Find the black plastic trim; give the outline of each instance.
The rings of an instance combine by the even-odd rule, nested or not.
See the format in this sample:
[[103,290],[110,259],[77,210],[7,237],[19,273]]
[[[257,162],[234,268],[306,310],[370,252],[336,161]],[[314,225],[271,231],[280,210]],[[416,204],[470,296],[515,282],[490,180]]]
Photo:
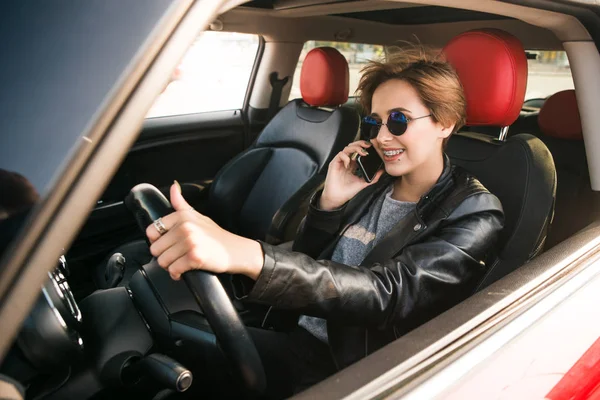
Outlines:
[[[145,119],[142,132],[137,142],[142,142],[148,139],[163,136],[172,136],[173,134],[191,131],[205,130],[226,128],[234,126],[237,119],[240,119],[240,110],[225,110],[219,111],[168,116]],[[240,120],[239,125],[242,125]]]
[[336,16],[383,23],[395,25],[413,25],[439,23],[471,21],[480,21],[497,20],[514,19],[505,16],[463,9],[451,8],[440,6],[423,6],[421,7],[415,7],[359,12],[336,14]]
[[249,106],[247,111],[245,114],[248,118],[250,126],[248,141],[248,147],[254,143],[266,125],[266,121],[268,112],[268,108],[256,108]]
[[267,117],[268,113],[268,108],[255,108],[250,106],[247,114],[250,118],[251,116],[251,121],[257,123],[266,124]]
[[[169,313],[170,314],[168,310],[156,288],[151,280],[148,276],[146,272],[142,267],[139,271],[141,275],[154,295],[158,304],[160,305],[164,313],[168,318]],[[135,300],[135,296],[131,298]]]
[[[139,309],[140,308],[135,307],[138,314],[145,325],[148,331],[152,336],[153,334],[152,330],[146,319],[142,313]],[[126,287],[127,293],[131,300],[134,305],[136,304],[133,293],[129,287]]]

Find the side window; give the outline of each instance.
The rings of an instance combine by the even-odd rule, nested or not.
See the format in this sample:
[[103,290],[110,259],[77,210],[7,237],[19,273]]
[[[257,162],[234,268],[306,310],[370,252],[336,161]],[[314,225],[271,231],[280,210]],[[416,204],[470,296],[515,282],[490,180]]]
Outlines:
[[560,91],[574,88],[570,67],[565,51],[527,51],[528,55],[528,79],[524,106],[536,109],[540,108],[546,98],[551,95]]
[[147,118],[226,110],[238,109],[242,107],[259,45],[259,39],[257,35],[226,32],[213,32],[209,31],[202,33],[190,48],[173,74],[170,82],[164,91],[157,99],[148,114]]
[[353,96],[357,88],[360,77],[360,71],[367,61],[374,59],[379,59],[384,53],[384,46],[378,45],[339,42],[319,41],[309,41],[305,43],[299,59],[299,62],[294,73],[293,81],[289,100],[301,97],[300,86],[300,74],[303,61],[307,53],[314,48],[327,46],[335,48],[343,54],[349,63],[349,95]]

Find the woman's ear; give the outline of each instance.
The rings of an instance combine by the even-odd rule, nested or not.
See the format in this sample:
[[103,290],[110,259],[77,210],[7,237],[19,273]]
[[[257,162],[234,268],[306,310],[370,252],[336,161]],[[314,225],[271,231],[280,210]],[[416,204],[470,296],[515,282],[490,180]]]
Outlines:
[[455,126],[455,124],[452,124],[451,126],[445,127],[442,126],[442,130],[441,128],[440,133],[439,137],[442,138],[447,138],[453,133]]

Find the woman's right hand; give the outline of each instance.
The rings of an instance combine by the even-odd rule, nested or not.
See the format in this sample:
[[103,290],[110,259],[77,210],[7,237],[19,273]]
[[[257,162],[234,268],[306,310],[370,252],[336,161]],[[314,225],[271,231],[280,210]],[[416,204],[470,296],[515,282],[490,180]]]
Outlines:
[[383,170],[378,171],[370,184],[363,178],[354,174],[358,166],[356,161],[350,158],[354,153],[358,153],[363,156],[367,155],[367,151],[376,151],[369,142],[360,140],[352,143],[347,146],[333,158],[329,165],[323,191],[319,203],[319,208],[328,211],[341,207],[363,189],[368,186],[377,182],[383,173]]

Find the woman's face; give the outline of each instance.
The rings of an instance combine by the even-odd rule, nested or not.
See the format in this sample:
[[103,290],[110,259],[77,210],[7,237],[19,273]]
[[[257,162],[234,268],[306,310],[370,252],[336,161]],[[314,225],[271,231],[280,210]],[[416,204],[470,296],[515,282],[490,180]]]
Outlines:
[[401,111],[409,120],[406,131],[400,136],[393,136],[385,125],[381,126],[377,137],[370,140],[374,147],[385,163],[385,169],[388,174],[394,176],[402,176],[409,175],[418,169],[425,170],[439,165],[443,144],[443,140],[451,134],[453,126],[445,128],[430,117],[413,120],[412,119],[431,114],[430,110],[423,104],[416,90],[408,83],[402,80],[394,79],[385,82],[376,88],[372,98],[372,116],[386,123],[390,113],[394,111]]

